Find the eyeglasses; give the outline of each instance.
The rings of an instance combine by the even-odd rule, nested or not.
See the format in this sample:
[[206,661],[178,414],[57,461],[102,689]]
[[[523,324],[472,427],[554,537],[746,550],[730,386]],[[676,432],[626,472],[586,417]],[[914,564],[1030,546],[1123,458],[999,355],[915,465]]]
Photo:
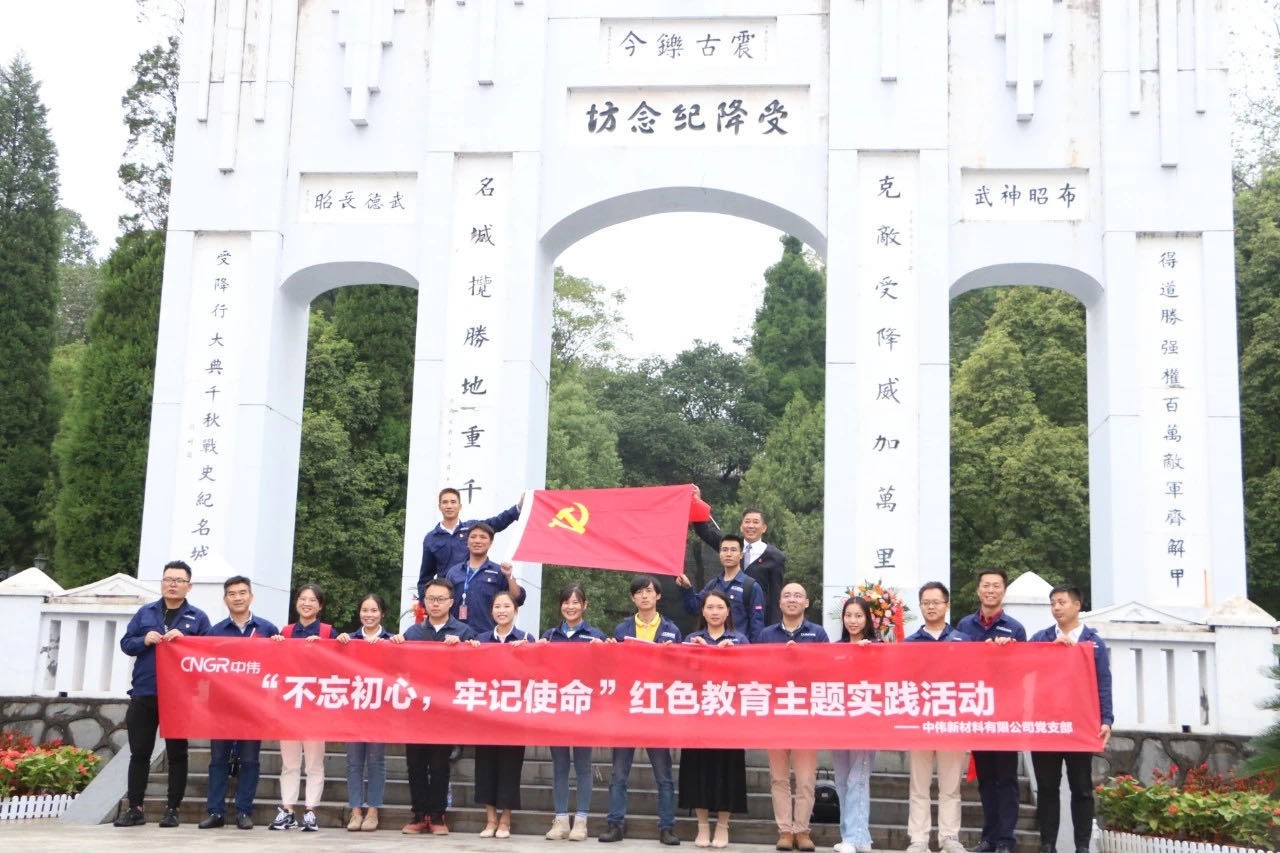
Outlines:
[[429,603],[443,603],[451,600],[451,596],[440,596],[426,596],[425,600]]
[[161,579],[163,584],[168,585],[179,585],[189,583],[189,579],[182,577],[164,577]]

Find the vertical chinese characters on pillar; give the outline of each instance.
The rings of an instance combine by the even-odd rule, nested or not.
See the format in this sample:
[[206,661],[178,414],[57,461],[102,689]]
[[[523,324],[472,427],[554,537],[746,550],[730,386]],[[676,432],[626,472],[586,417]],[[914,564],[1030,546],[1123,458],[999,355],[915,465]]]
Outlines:
[[859,159],[856,276],[857,309],[853,324],[859,370],[860,417],[856,426],[856,460],[852,486],[862,510],[858,514],[854,576],[880,578],[894,586],[898,576],[914,579],[919,500],[912,487],[918,481],[916,455],[903,441],[915,435],[919,404],[918,337],[918,292],[915,254],[918,199],[918,158],[912,154],[864,154]]
[[1205,395],[1199,238],[1148,236],[1139,238],[1137,258],[1142,319],[1138,348],[1143,393],[1145,513],[1144,561],[1149,589],[1165,589],[1168,595],[1191,606],[1204,603],[1209,557],[1207,518],[1208,480],[1205,468]]
[[234,438],[239,398],[240,356],[247,319],[240,310],[248,271],[249,245],[246,235],[209,233],[198,235],[192,271],[194,281],[188,311],[188,334],[198,344],[191,348],[185,369],[182,417],[184,438],[176,474],[172,551],[198,568],[227,558],[222,551],[227,536],[228,502],[234,457]]
[[507,273],[510,240],[507,227],[510,198],[510,157],[498,155],[458,156],[455,173],[453,261],[449,275],[446,330],[447,373],[445,421],[442,433],[443,479],[460,490],[465,508],[477,501],[487,507],[499,497],[488,492],[497,478],[495,439],[499,421],[498,398],[502,360],[503,311],[506,303]]

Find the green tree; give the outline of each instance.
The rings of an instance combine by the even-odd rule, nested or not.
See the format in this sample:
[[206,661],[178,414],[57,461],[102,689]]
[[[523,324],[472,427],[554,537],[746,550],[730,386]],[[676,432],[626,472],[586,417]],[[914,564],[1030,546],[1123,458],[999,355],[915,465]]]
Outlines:
[[759,365],[763,382],[765,407],[771,417],[778,418],[797,392],[812,400],[822,400],[825,392],[825,334],[826,328],[825,271],[816,267],[805,255],[801,241],[794,237],[783,236],[783,257],[763,273],[766,284],[761,308],[757,310],[750,342],[750,355]]
[[76,341],[85,342],[87,326],[102,279],[101,267],[94,255],[98,241],[77,212],[63,207],[58,213],[61,236],[61,257],[58,266],[58,300],[56,334],[56,342],[59,346]]
[[50,405],[49,367],[54,343],[59,232],[57,203],[58,187],[56,151],[48,130],[45,109],[29,65],[20,56],[0,72],[0,330],[0,440],[0,568],[28,566],[37,552],[38,496],[50,471],[49,447],[56,429]]
[[73,396],[68,403],[54,448],[61,482],[54,509],[56,578],[68,588],[119,572],[135,572],[138,558],[164,252],[164,233],[137,231],[122,237],[103,267],[103,284],[87,331],[93,344],[84,350]]
[[358,359],[355,346],[338,334],[335,324],[314,310],[310,320],[294,544],[293,585],[316,582],[327,592],[326,618],[342,627],[353,624],[358,599],[367,592],[378,592],[389,602],[398,602],[405,509],[390,507],[388,497],[401,489],[408,470],[401,456],[361,446],[357,437],[370,434],[381,419],[381,387],[366,364]]
[[604,365],[611,363],[615,354],[615,339],[628,336],[619,307],[626,299],[622,291],[608,291],[606,287],[585,278],[568,275],[560,266],[554,269],[553,319],[551,348],[552,356],[552,384],[556,381],[557,373],[564,368]]
[[1087,421],[1087,381],[1085,315],[1083,304],[1068,293],[1047,288],[1024,286],[1001,289],[987,325],[987,331],[1000,330],[1005,332],[1024,354],[1024,365],[1029,386],[1035,398],[1037,409],[1053,423],[1065,426],[1084,426]]
[[120,218],[120,225],[127,230],[145,228],[162,230],[166,227],[171,179],[171,168],[176,127],[177,87],[179,67],[177,36],[171,36],[162,44],[145,51],[134,66],[135,82],[122,98],[128,135],[124,161],[118,172],[126,197],[135,211]]

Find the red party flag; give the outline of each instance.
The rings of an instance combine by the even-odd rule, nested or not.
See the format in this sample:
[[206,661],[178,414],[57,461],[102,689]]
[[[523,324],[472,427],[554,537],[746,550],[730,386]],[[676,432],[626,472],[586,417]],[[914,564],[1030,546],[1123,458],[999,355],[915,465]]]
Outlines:
[[514,560],[676,576],[683,572],[687,528],[693,511],[692,484],[652,487],[569,490],[534,490],[525,499],[513,555]]

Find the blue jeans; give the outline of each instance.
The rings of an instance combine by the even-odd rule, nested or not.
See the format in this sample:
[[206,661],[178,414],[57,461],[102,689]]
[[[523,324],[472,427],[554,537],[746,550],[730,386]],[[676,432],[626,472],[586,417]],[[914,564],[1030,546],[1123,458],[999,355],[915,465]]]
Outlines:
[[260,775],[259,757],[261,741],[253,740],[212,740],[208,773],[207,811],[211,814],[225,815],[225,800],[229,781],[230,761],[233,745],[237,745],[239,760],[238,782],[235,803],[237,814],[251,815]]
[[840,821],[842,842],[861,848],[869,848],[872,842],[869,830],[870,792],[869,783],[875,752],[871,750],[833,750],[833,764],[840,807]]
[[[377,808],[382,808],[387,774],[386,769],[386,745],[381,743],[348,742],[347,747],[347,778],[348,804],[351,809],[367,806]],[[365,791],[365,783],[367,779],[367,795]]]
[[592,768],[592,747],[574,747],[552,746],[550,750],[553,764],[553,804],[556,815],[568,815],[569,789],[568,777],[571,751],[576,780],[576,799],[577,813],[584,815],[589,813],[593,787]]
[[[646,751],[652,767],[657,787],[657,809],[660,829],[674,828],[675,790],[672,774],[672,761],[670,749],[646,747]],[[625,819],[627,806],[628,782],[636,748],[614,748],[612,754],[612,768],[610,784],[608,823],[612,825],[622,825]]]

